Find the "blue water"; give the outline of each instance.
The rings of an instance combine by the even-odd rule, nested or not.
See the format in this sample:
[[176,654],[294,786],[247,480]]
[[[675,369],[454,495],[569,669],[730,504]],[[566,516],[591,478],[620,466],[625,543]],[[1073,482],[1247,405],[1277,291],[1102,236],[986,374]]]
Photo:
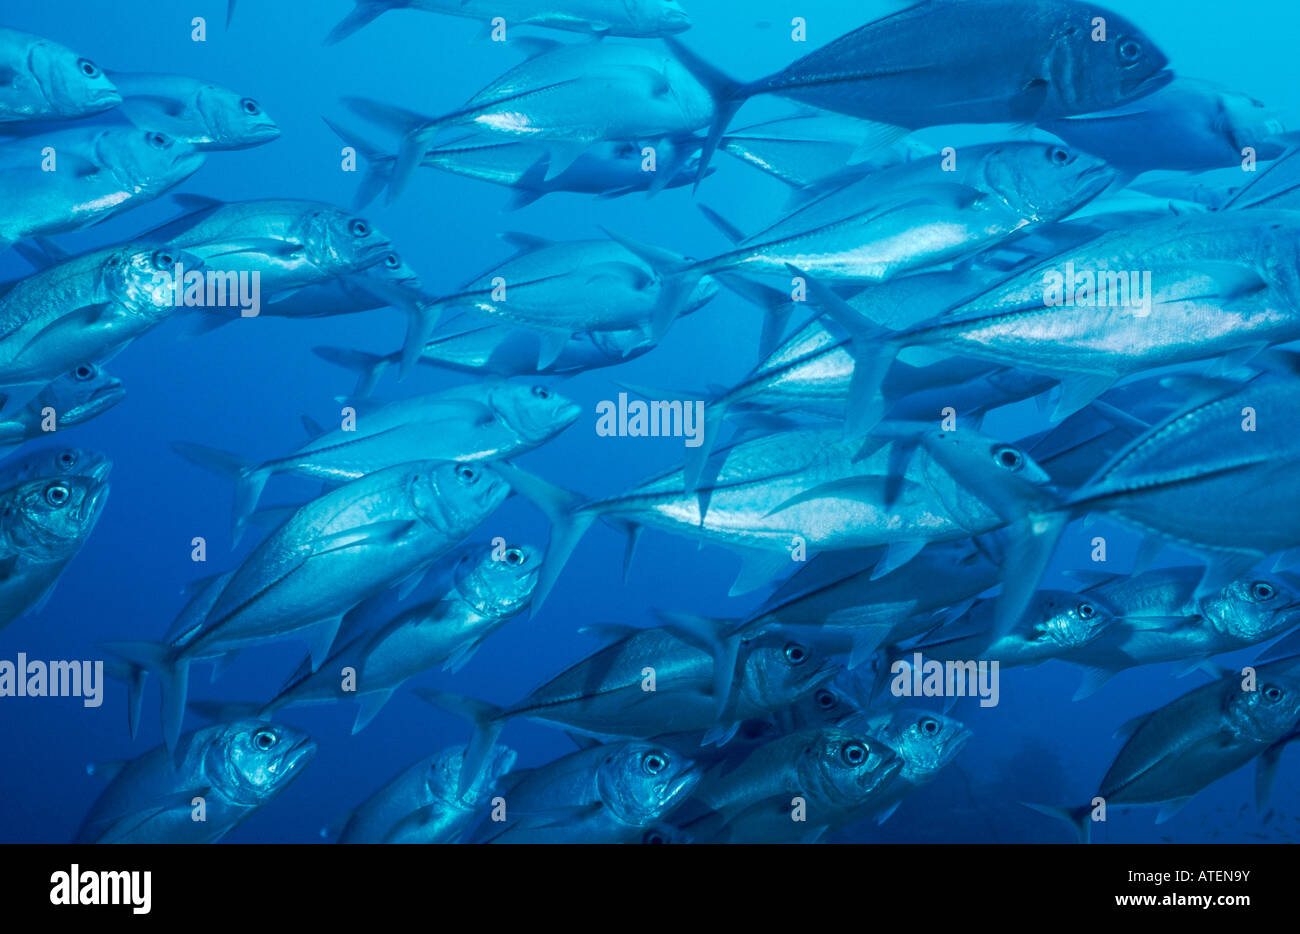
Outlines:
[[[101,640],[159,638],[183,603],[185,583],[233,566],[252,544],[228,554],[229,483],[181,460],[168,445],[181,438],[259,457],[283,453],[302,443],[301,415],[332,423],[353,379],[309,352],[322,343],[389,352],[398,347],[406,320],[394,310],[323,320],[252,319],[191,340],[175,320],[154,330],[111,363],[130,393],[120,406],[59,440],[106,452],[114,462],[111,498],[93,535],[44,609],[0,632],[0,658],[98,658]],[[479,24],[447,16],[390,13],[339,46],[323,47],[319,40],[352,5],[346,0],[244,0],[229,32],[223,2],[6,0],[0,20],[15,28],[50,36],[113,69],[200,75],[257,98],[284,131],[278,142],[248,151],[219,153],[177,190],[227,200],[290,196],[350,204],[357,178],[339,171],[339,143],[320,117],[345,115],[338,98],[349,95],[389,100],[432,114],[452,109],[521,58],[517,50],[479,40]],[[883,828],[856,827],[845,839],[903,841],[1064,841],[1064,827],[1017,807],[1016,800],[1087,801],[1120,745],[1111,735],[1120,724],[1193,688],[1199,675],[1177,680],[1172,665],[1130,670],[1084,702],[1072,703],[1076,670],[1054,663],[1004,673],[999,707],[955,707],[976,734],[955,765],[908,801]],[[514,700],[598,645],[576,629],[601,620],[649,625],[653,606],[735,616],[753,603],[725,597],[737,560],[725,552],[654,532],[644,535],[630,581],[621,581],[622,540],[599,524],[582,543],[541,613],[509,622],[456,676],[428,673],[419,682],[502,702]],[[420,170],[400,202],[366,210],[435,293],[450,289],[513,252],[496,235],[517,229],[561,239],[598,236],[601,225],[699,257],[726,245],[695,209],[689,189],[608,201],[558,193],[514,214],[502,213],[509,191],[433,170]],[[560,390],[585,406],[579,423],[520,463],[536,473],[592,495],[613,493],[682,458],[681,439],[597,438],[594,406],[618,392],[614,380],[679,388],[732,382],[754,364],[757,322],[741,301],[724,293],[704,311],[678,323],[656,352],[618,368],[563,380]],[[52,842],[70,839],[103,784],[85,771],[88,763],[132,757],[159,743],[156,685],[150,685],[141,735],[133,744],[127,733],[123,690],[113,684],[101,709],[85,709],[77,699],[7,699],[0,702],[0,841]],[[466,726],[403,690],[363,733],[351,737],[352,706],[295,708],[281,715],[319,739],[320,751],[303,778],[227,838],[243,842],[306,842],[413,760],[466,738]],[[1110,4],[1155,37],[1180,74],[1204,78],[1300,114],[1300,6],[1280,0],[1230,8],[1214,0],[1115,0]],[[791,45],[787,26],[793,6],[776,0],[699,0],[687,4],[696,24],[684,38],[732,74],[751,77],[772,71],[862,22],[859,3],[802,0],[796,11],[810,21],[808,46]],[[1114,842],[1251,842],[1300,816],[1294,752],[1285,759],[1274,796],[1281,817],[1262,829],[1250,803],[1252,772],[1241,771],[1208,788],[1171,822],[1156,827],[1152,811],[1135,811],[1097,827],[1094,837]],[[745,229],[767,219],[787,197],[783,186],[721,155],[700,199]],[[268,698],[302,657],[298,642],[249,650],[213,685],[198,666],[191,689],[195,697]],[[165,198],[58,241],[74,252],[120,241],[178,214]],[[1103,524],[1101,533],[1071,529],[1044,584],[1064,586],[1061,570],[1088,566],[1087,539],[1108,533],[1113,567],[1127,568],[1135,542]],[[548,526],[533,506],[515,497],[490,520],[480,533],[544,545]],[[517,721],[503,735],[527,767],[573,749],[562,732]],[[453,384],[464,377],[423,368],[399,387],[387,377],[379,393],[405,395]],[[987,431],[1011,438],[1030,429],[1030,415],[1018,409],[988,421]],[[318,485],[276,478],[267,502],[312,496]],[[0,255],[0,275],[7,279],[30,271],[13,252]],[[206,565],[189,560],[194,535],[211,543]],[[207,42],[190,41],[190,18],[208,18]],[[743,117],[782,112],[779,103],[754,102]],[[920,138],[942,147],[946,131],[930,130]]]

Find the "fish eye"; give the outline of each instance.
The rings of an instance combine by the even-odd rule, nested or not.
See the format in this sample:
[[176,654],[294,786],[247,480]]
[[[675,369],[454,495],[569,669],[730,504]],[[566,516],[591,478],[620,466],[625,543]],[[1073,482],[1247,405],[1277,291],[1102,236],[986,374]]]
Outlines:
[[933,735],[939,732],[941,725],[937,719],[930,717],[921,719],[918,725],[923,733],[929,735]]
[[1000,445],[994,449],[993,454],[995,463],[1004,468],[1013,471],[1019,471],[1024,466],[1024,455],[1015,447],[1008,445]]
[[860,765],[868,759],[868,750],[866,746],[860,742],[854,741],[843,744],[841,751],[841,758],[847,765],[854,766]]
[[398,269],[401,265],[402,261],[399,255],[395,253],[390,253],[385,257],[384,264],[388,269]]
[[456,467],[455,472],[458,479],[467,484],[473,484],[477,479],[478,473],[471,465],[461,464]]
[[511,566],[519,566],[525,563],[525,556],[521,549],[515,548],[511,548],[505,552],[504,561]]
[[1088,603],[1080,603],[1077,609],[1078,616],[1082,619],[1092,619],[1096,614],[1096,610],[1094,606]]
[[169,251],[160,249],[155,251],[151,257],[152,264],[156,269],[161,271],[169,269],[176,264],[176,257]]
[[1252,584],[1251,589],[1251,594],[1254,599],[1262,601],[1270,600],[1275,596],[1276,592],[1275,588],[1267,582],[1260,581]]
[[86,381],[91,379],[95,373],[95,369],[91,365],[83,364],[76,367],[73,373],[75,379],[79,381]]
[[245,98],[241,100],[240,105],[244,112],[249,115],[257,115],[261,113],[261,108],[255,100],[250,98]]
[[819,689],[815,695],[815,702],[820,709],[827,710],[831,709],[838,703],[838,699],[834,693],[827,689]]
[[252,740],[255,747],[259,750],[265,752],[273,748],[278,742],[278,737],[273,730],[266,729],[260,729],[253,734]]
[[793,665],[801,665],[807,660],[808,654],[807,650],[800,644],[791,642],[786,645],[784,649],[784,655],[787,661]]
[[1274,685],[1266,685],[1262,692],[1265,699],[1271,703],[1275,703],[1281,699],[1283,695],[1282,689]]
[[59,507],[66,503],[70,497],[70,492],[67,486],[60,484],[53,484],[46,489],[45,494],[46,501],[52,506]]
[[154,149],[161,150],[167,147],[169,140],[165,134],[156,131],[148,134],[146,138],[149,145]]
[[1128,63],[1133,63],[1139,60],[1143,53],[1143,48],[1141,43],[1135,39],[1130,38],[1122,41],[1119,45],[1118,50],[1121,60]]
[[57,459],[60,466],[66,469],[72,468],[77,462],[77,456],[75,452],[68,450],[60,453]]
[[532,389],[532,394],[536,397],[542,399],[546,399],[550,398],[551,394],[550,390],[542,386],[534,386]]
[[668,763],[665,757],[657,753],[647,753],[642,760],[642,766],[646,773],[653,776],[658,774],[666,768]]
[[1058,166],[1068,165],[1074,161],[1075,157],[1067,148],[1057,146],[1049,149],[1047,154],[1049,161]]
[[353,219],[348,228],[354,237],[366,237],[370,232],[370,228],[367,222],[361,219]]
[[92,61],[83,58],[78,61],[78,69],[86,76],[92,78],[98,77],[101,72],[97,65]]
[[643,839],[643,844],[666,844],[668,839],[658,830],[651,829],[644,834]]

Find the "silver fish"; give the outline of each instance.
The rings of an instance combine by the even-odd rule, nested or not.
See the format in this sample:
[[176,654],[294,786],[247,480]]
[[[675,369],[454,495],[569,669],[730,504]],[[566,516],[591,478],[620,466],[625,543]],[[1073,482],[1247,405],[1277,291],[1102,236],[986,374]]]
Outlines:
[[0,27],[0,125],[31,121],[58,120],[83,117],[110,109],[122,102],[122,95],[94,62],[51,40],[9,28]]
[[541,26],[602,37],[608,35],[638,37],[650,37],[672,35],[690,28],[691,20],[677,0],[627,0],[617,3],[606,0],[494,0],[489,3],[482,0],[354,0],[356,7],[326,36],[325,43],[332,44],[346,38],[384,13],[393,9],[411,9],[488,21],[496,17],[502,17],[512,28],[517,25]]
[[476,784],[463,794],[458,791],[465,747],[452,747],[415,763],[377,791],[350,813],[338,840],[340,844],[384,843],[455,843],[484,815],[484,807],[495,793],[497,782],[511,770],[517,758],[515,751],[505,747],[494,748],[488,768]]
[[344,614],[354,606],[401,581],[422,573],[485,519],[509,495],[509,488],[486,467],[417,461],[377,471],[327,493],[300,508],[249,555],[223,585],[204,617],[187,630],[175,632],[167,643],[119,642],[105,644],[113,653],[160,676],[163,692],[163,732],[170,748],[176,743],[184,713],[190,663],[312,627],[311,652],[313,670],[327,657]]
[[239,150],[264,144],[279,137],[280,129],[256,100],[225,87],[203,80],[179,75],[113,72],[112,79],[125,98],[121,110],[133,123],[145,129],[162,131],[171,137],[203,151]]
[[95,364],[81,364],[50,383],[21,410],[6,419],[0,420],[0,446],[18,444],[44,435],[51,431],[69,428],[93,419],[119,403],[127,395],[122,383]]
[[335,483],[351,481],[392,465],[420,461],[470,462],[503,459],[528,451],[555,437],[576,420],[582,411],[574,402],[544,386],[524,386],[500,382],[467,384],[438,392],[387,403],[348,401],[357,414],[355,420],[332,431],[319,430],[312,439],[288,455],[259,462],[195,443],[177,442],[172,446],[181,456],[198,465],[234,478],[235,486],[231,538],[237,543],[269,479],[277,473],[291,473]]
[[[184,736],[174,755],[162,745],[133,760],[96,771],[110,777],[110,784],[93,804],[76,836],[77,843],[215,843],[279,794],[299,776],[314,756],[318,745],[310,736],[292,727],[247,720],[209,726]],[[205,820],[194,820],[196,799],[202,799]]]

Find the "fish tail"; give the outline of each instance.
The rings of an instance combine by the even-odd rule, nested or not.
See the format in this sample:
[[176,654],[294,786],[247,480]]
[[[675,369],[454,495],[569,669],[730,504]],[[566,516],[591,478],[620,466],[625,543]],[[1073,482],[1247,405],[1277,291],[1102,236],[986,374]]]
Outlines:
[[171,449],[187,461],[233,480],[235,485],[231,532],[232,548],[238,545],[248,519],[254,511],[261,494],[271,474],[271,470],[239,455],[216,448],[189,442],[172,442]]
[[244,470],[236,481],[232,514],[232,528],[231,532],[232,548],[238,545],[248,521],[254,514],[261,495],[271,475],[271,470],[263,466]]
[[402,138],[388,189],[387,202],[392,203],[402,193],[414,171],[421,163],[428,143],[444,123],[462,115],[458,112],[439,118],[430,118],[413,111],[382,102],[363,98],[344,98],[344,102],[355,112],[369,120],[401,134]]
[[333,45],[350,36],[371,22],[387,10],[399,4],[377,0],[354,0],[356,7],[335,25],[323,41],[323,45]]
[[1090,835],[1091,823],[1089,819],[1092,809],[1091,805],[1084,805],[1072,808],[1038,804],[1029,802],[1021,801],[1020,805],[1045,815],[1063,821],[1074,829],[1080,843],[1090,843]]
[[493,464],[493,469],[506,479],[514,491],[519,493],[539,507],[551,522],[552,528],[546,554],[531,601],[531,615],[536,615],[575,548],[600,513],[579,495],[526,472],[510,464],[502,462]]
[[464,753],[459,779],[458,793],[463,796],[480,782],[494,767],[495,758],[490,756],[507,720],[504,709],[487,702],[432,689],[417,689],[415,693],[427,702],[445,711],[461,717],[468,721],[473,727],[473,735]]
[[514,184],[512,197],[506,209],[513,212],[534,202],[550,191],[553,185],[547,181],[550,161],[549,154],[544,154],[527,169]]
[[399,370],[399,381],[405,378],[418,362],[441,315],[442,303],[438,301],[424,301],[409,311],[408,327],[402,352]]
[[129,734],[132,739],[137,737],[142,709],[143,693],[147,678],[147,670],[142,666],[118,659],[108,659],[105,663],[105,672],[109,677],[122,682],[127,686],[128,696],[127,701]]
[[651,337],[657,341],[661,339],[686,304],[699,282],[710,272],[706,263],[693,263],[670,251],[636,241],[605,229],[605,233],[612,239],[648,265],[659,278],[659,292],[652,318]]
[[226,29],[228,30],[231,25],[235,11],[237,0],[228,0],[227,6]]
[[161,684],[162,700],[161,711],[164,740],[170,752],[176,750],[182,727],[187,701],[190,660],[171,646],[153,642],[116,642],[106,643],[103,647],[132,664],[153,672],[158,676]]
[[678,612],[656,611],[656,615],[668,630],[688,642],[708,652],[714,660],[712,692],[715,703],[715,712],[720,720],[730,706],[739,651],[740,639],[735,633],[738,621],[734,619],[719,619]]
[[679,61],[712,96],[714,107],[713,118],[699,157],[695,183],[695,189],[707,175],[710,161],[720,144],[724,133],[737,112],[750,97],[759,92],[761,83],[749,84],[735,80],[698,55],[678,40],[670,37],[664,40]]
[[886,409],[883,388],[884,379],[902,347],[892,336],[893,332],[874,323],[854,309],[827,286],[796,267],[786,265],[792,274],[803,279],[807,285],[811,302],[850,335],[849,351],[854,356],[855,364],[847,400],[845,430],[847,437],[864,435],[883,419]]
[[372,393],[379,379],[392,362],[390,357],[344,348],[328,346],[319,346],[312,349],[315,355],[326,361],[358,373],[358,383],[352,394],[354,398],[366,398]]
[[359,210],[370,204],[388,185],[392,177],[396,160],[394,155],[386,153],[357,133],[345,129],[326,118],[321,118],[344,143],[357,151],[365,159],[366,169],[353,202],[353,210]]
[[720,275],[715,277],[723,286],[763,311],[764,316],[758,351],[760,361],[765,360],[774,351],[786,332],[791,315],[794,309],[794,303],[790,295],[778,289],[755,282],[742,275]]

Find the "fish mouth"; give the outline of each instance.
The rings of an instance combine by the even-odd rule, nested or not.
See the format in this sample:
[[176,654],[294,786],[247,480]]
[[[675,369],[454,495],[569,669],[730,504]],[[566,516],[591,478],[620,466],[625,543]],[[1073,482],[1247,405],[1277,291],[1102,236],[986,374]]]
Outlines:
[[576,422],[581,415],[583,410],[581,406],[575,402],[569,402],[558,410],[556,417],[556,421],[562,428],[566,428]]
[[1079,174],[1078,179],[1080,194],[1090,201],[1100,195],[1116,181],[1117,174],[1112,168],[1104,163],[1099,163],[1086,169]]
[[106,483],[102,483],[86,495],[82,510],[85,523],[96,523],[106,503],[111,487]]
[[689,30],[693,24],[689,14],[683,10],[669,10],[664,16],[661,29],[663,35],[673,35]]
[[955,735],[949,745],[947,757],[950,760],[956,756],[967,744],[973,736],[973,732],[969,729],[963,728]]
[[106,458],[95,464],[90,470],[75,475],[85,476],[100,484],[104,484],[112,470],[112,462]]
[[304,737],[282,756],[276,771],[283,775],[294,775],[313,759],[318,749],[318,744],[310,737]]
[[1126,94],[1132,95],[1134,98],[1148,95],[1157,91],[1171,83],[1175,79],[1175,74],[1166,68],[1162,70],[1139,79],[1133,82],[1125,81],[1122,86]]
[[107,109],[120,105],[124,99],[122,94],[114,86],[109,87],[96,90],[90,97],[89,101],[92,106]]
[[659,800],[667,804],[679,801],[697,785],[702,777],[702,771],[698,766],[692,765],[673,778],[659,784],[655,788],[655,792]]

